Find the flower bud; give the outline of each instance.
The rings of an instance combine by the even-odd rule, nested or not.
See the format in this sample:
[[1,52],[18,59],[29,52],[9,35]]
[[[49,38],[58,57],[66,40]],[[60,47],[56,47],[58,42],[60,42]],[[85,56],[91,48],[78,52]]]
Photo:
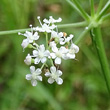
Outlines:
[[32,64],[31,63],[31,57],[29,53],[26,57],[27,58],[23,61],[28,65]]
[[23,48],[23,49],[27,47],[29,43],[27,39],[24,39],[21,45]]

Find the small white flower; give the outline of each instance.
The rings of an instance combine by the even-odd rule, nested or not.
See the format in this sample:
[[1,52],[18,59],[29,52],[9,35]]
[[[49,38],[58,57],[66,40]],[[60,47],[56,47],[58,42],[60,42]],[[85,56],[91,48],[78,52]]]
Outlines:
[[56,43],[53,41],[49,43],[49,47],[50,46],[52,50],[56,49]]
[[63,19],[59,18],[56,20],[51,16],[50,15],[49,20],[45,19],[43,21],[44,23],[51,24],[52,23],[53,24],[57,22],[61,22],[62,20]]
[[[53,24],[50,26],[48,23],[48,26],[45,22],[43,25],[40,19],[40,16],[38,16],[37,19],[38,19],[41,26],[41,27],[36,26],[38,27],[33,27],[33,30],[41,32],[45,32],[49,33],[54,29],[57,27],[57,26]],[[45,21],[45,20],[44,19],[44,21]]]
[[63,80],[59,77],[62,75],[62,71],[58,70],[57,71],[55,66],[53,66],[50,68],[50,72],[46,72],[45,75],[47,77],[49,77],[48,82],[49,83],[51,84],[56,81],[57,83],[57,84],[61,85],[63,82]]
[[54,25],[48,26],[47,24],[44,24],[40,27],[36,27],[32,29],[36,30],[34,31],[45,32],[49,33],[55,28],[57,27]]
[[47,58],[46,57],[50,58],[48,57],[50,57],[50,53],[47,49],[46,51],[44,45],[40,45],[38,48],[38,51],[36,50],[33,51],[33,57],[37,57],[35,58],[35,62],[33,63],[38,64],[41,60],[42,63],[46,62]]
[[23,47],[24,50],[27,46],[28,46],[29,42],[27,39],[24,39],[22,42],[21,46]]
[[[26,31],[24,34],[20,33],[17,34],[22,35],[26,37],[28,42],[31,43],[33,43],[34,40],[38,40],[39,38],[39,36],[37,32],[36,31],[33,35],[33,32]],[[33,30],[32,29],[32,31],[33,31]]]
[[69,50],[64,47],[62,45],[59,49],[56,47],[52,48],[53,53],[50,53],[50,57],[51,55],[52,59],[55,59],[55,64],[61,64],[61,58],[65,59],[65,55],[68,51]]
[[27,36],[27,41],[28,39],[29,43],[33,43],[34,40],[38,40],[39,38],[38,33],[36,31],[34,34],[31,32],[27,31],[23,34],[26,38]]
[[52,31],[51,34],[51,38],[55,38],[55,42],[63,42],[64,38],[63,37],[63,32],[58,33],[54,31]]
[[42,76],[39,75],[42,73],[42,72],[40,68],[39,68],[35,70],[35,67],[33,66],[31,66],[30,69],[31,74],[27,74],[26,77],[27,80],[31,80],[31,82],[32,86],[36,86],[37,84],[37,80],[40,81],[42,81]]
[[53,41],[49,43],[49,46],[52,47],[56,47],[56,43]]
[[73,37],[74,37],[71,33],[69,37],[64,37],[64,40],[60,41],[60,44],[63,45],[71,40]]
[[72,43],[68,52],[66,55],[66,59],[74,59],[75,57],[75,53],[78,53],[79,49],[80,48],[76,45]]
[[26,57],[27,58],[23,61],[28,65],[32,64],[31,63],[31,57],[29,53]]

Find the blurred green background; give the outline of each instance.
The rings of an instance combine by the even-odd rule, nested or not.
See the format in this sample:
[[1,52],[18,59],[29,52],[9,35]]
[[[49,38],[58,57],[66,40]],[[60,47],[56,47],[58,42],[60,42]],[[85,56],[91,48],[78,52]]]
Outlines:
[[[73,60],[63,61],[63,62],[60,68],[63,72],[62,76],[64,83],[60,86],[55,83],[51,85],[47,83],[47,78],[43,77],[43,82],[38,83],[37,87],[32,87],[31,83],[24,78],[26,74],[30,73],[29,66],[24,64],[24,59],[28,52],[28,50],[23,51],[22,46],[21,48],[21,43],[24,38],[23,36],[19,36],[16,34],[8,35],[4,35],[0,36],[0,110],[110,110],[110,101],[108,93],[104,79],[101,70],[96,50],[92,41],[89,32],[85,40],[79,44],[80,50],[77,56],[77,60]],[[65,0],[0,0],[0,31],[10,30],[17,29],[28,28],[30,23],[34,26],[40,25],[39,24],[36,18],[39,15],[42,19],[47,18],[51,15],[55,18],[61,17],[63,19],[62,24],[67,23],[71,23],[80,21],[84,21],[83,20],[76,11],[72,9],[70,5],[69,6]],[[110,19],[103,23],[102,27],[102,31],[103,39],[109,64],[110,66]],[[59,31],[67,32],[69,34],[71,33],[77,36],[81,34],[85,27],[83,28],[71,28],[59,29]],[[79,0],[82,7],[90,14],[90,7],[89,0]],[[95,9],[97,9],[98,4],[100,0],[95,0]],[[107,0],[105,0],[104,3],[105,4]]]

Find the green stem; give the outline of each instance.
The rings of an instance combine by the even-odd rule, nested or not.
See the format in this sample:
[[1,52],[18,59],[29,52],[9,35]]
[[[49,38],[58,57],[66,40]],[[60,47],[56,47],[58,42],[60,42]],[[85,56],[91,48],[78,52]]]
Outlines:
[[104,16],[103,16],[101,20],[103,21],[109,18],[110,20],[110,13],[108,14]]
[[46,49],[48,49],[48,33],[46,31]]
[[99,19],[104,15],[108,8],[110,8],[110,1],[108,1],[104,7],[99,14],[98,18],[97,19],[97,20],[101,20]]
[[72,27],[76,27],[87,26],[88,23],[85,21],[76,23],[65,24],[57,25],[58,28],[63,28]]
[[42,67],[41,65],[41,70],[42,70],[46,63],[47,62],[43,63]]
[[28,48],[32,48],[36,50],[38,49],[31,44],[28,44]]
[[[92,27],[92,24],[89,25],[89,26],[85,28],[85,29],[75,41],[74,43],[77,44],[84,38],[87,33],[88,32],[89,32]],[[87,28],[87,29],[86,30],[86,28]]]
[[74,0],[72,3],[70,0],[66,0],[68,4],[70,4],[82,17],[87,21],[89,21],[89,16],[83,9],[79,4],[77,1],[78,0]]
[[94,8],[94,0],[90,0],[91,8],[91,16],[93,17],[95,13]]
[[97,10],[97,14],[99,14],[103,5],[104,0],[100,0],[99,5]]
[[20,32],[30,31],[32,29],[29,28],[25,28],[27,29],[20,29],[14,30],[4,31],[0,31],[0,35],[1,35],[14,34]]
[[52,65],[53,66],[54,66],[53,61],[50,57],[50,61]]
[[[58,28],[63,28],[72,27],[76,27],[87,26],[87,22],[83,21],[84,22],[73,23],[69,24],[65,24],[57,25]],[[14,30],[4,31],[0,31],[0,35],[14,34],[18,33],[19,32],[31,31],[31,29],[29,28],[25,28],[27,29],[20,29]]]
[[96,28],[94,28],[95,40],[95,42],[97,50],[99,57],[100,62],[103,73],[104,78],[106,82],[106,84],[110,95],[110,72],[108,63],[105,51],[103,42],[100,28],[98,27]]

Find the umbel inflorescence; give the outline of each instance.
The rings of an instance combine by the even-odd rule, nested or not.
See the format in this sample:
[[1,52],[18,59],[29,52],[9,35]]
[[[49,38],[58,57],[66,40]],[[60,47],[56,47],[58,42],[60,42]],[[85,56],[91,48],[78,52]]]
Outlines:
[[[48,83],[52,84],[52,83],[56,81],[57,84],[61,85],[63,82],[62,78],[59,77],[62,75],[62,71],[58,69],[60,64],[61,64],[63,58],[64,60],[71,59],[75,59],[75,54],[79,51],[79,47],[73,43],[72,38],[74,37],[71,33],[68,37],[66,33],[62,32],[58,32],[57,24],[56,26],[55,23],[60,22],[63,20],[60,18],[56,20],[51,16],[50,15],[49,19],[44,19],[42,24],[39,16],[36,18],[38,19],[41,26],[34,27],[33,28],[31,24],[30,26],[31,28],[31,32],[27,31],[24,34],[20,33],[17,34],[21,35],[26,36],[21,45],[24,48],[22,49],[29,48],[33,49],[31,54],[29,53],[26,57],[24,61],[27,65],[34,65],[34,66],[30,66],[30,70],[31,74],[27,74],[26,77],[27,80],[31,80],[32,85],[35,86],[37,85],[37,81],[42,81],[42,77],[41,75],[43,71],[44,66],[46,67],[45,72],[45,76],[48,77]],[[39,41],[40,37],[45,37],[45,44],[39,44],[38,39]],[[37,68],[36,70],[35,65],[37,65],[40,64],[41,66],[41,68]],[[39,33],[43,33],[42,36],[39,35]],[[51,67],[50,65],[51,63]]]

